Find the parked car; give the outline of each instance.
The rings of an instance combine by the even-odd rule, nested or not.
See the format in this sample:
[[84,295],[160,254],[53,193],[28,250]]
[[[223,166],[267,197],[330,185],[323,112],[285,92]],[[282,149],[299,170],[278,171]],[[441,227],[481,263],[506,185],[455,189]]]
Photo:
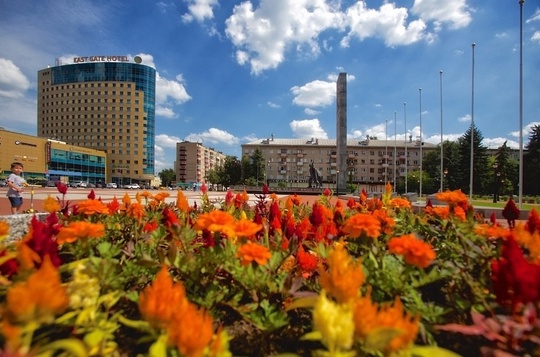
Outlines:
[[117,183],[107,183],[106,187],[110,189],[114,189],[118,188],[118,187]]
[[125,188],[130,189],[140,189],[140,186],[139,185],[135,183],[136,184],[129,184],[125,186]]
[[71,184],[71,186],[76,188],[78,187],[83,188],[87,188],[88,186],[89,185],[85,182],[81,182],[83,181],[79,182],[76,182]]

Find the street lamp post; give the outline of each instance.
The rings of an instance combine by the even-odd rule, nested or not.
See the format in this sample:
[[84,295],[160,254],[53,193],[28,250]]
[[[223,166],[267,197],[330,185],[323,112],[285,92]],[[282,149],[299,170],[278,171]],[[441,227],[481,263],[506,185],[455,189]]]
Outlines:
[[423,152],[422,148],[423,144],[422,139],[422,88],[419,88],[419,114],[420,136],[420,163],[419,184],[419,193],[420,201],[422,198],[422,182],[423,156]]
[[395,110],[394,115],[394,155],[393,180],[394,192],[397,192],[396,171],[397,167],[397,122],[396,115],[397,117],[397,113]]
[[443,106],[442,97],[443,87],[442,83],[443,75],[443,71],[441,70],[439,71],[440,97],[440,182],[441,180],[440,188],[440,192],[443,192],[443,165],[444,167],[443,158],[444,153],[443,144]]
[[336,196],[340,195],[339,194],[339,170],[336,170]]
[[493,203],[497,203],[498,202],[499,188],[499,182],[501,174],[500,170],[498,170],[499,165],[496,161],[492,166],[494,170],[494,186]]
[[407,178],[408,170],[408,162],[407,143],[407,123],[406,102],[404,102],[404,115],[405,135],[405,141],[404,145],[405,157],[405,195],[408,191],[408,176]]
[[474,158],[474,80],[475,58],[475,43],[472,43],[472,64],[471,87],[471,129],[471,139],[470,146],[471,144],[470,153],[470,169],[469,196],[469,200],[472,201],[473,190]]

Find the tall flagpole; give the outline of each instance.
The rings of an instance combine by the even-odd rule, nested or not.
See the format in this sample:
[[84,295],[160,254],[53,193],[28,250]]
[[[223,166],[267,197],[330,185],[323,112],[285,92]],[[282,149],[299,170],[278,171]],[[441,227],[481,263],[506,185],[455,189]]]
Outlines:
[[440,75],[439,77],[440,81],[440,192],[443,192],[444,186],[444,177],[443,172],[444,160],[443,137],[443,107],[442,98],[443,86],[442,84],[443,72],[441,69],[439,73]]
[[475,50],[475,43],[472,43],[472,78],[471,89],[472,87],[471,96],[471,131],[470,166],[469,201],[472,201],[473,189],[473,183],[474,161],[474,80]]
[[407,144],[407,122],[406,117],[407,119],[406,108],[406,102],[404,102],[404,113],[405,133],[405,142],[404,146],[405,150],[405,193],[408,193],[408,176],[407,178],[408,170],[408,163]]
[[384,173],[385,179],[385,186],[388,182],[388,119],[385,119],[385,163],[385,169]]
[[397,166],[396,168],[397,162],[397,121],[396,119],[397,113],[395,110],[394,115],[394,128],[395,126],[394,135],[394,171],[393,177],[394,187],[394,192],[397,192],[397,187],[396,189],[397,184],[396,179],[396,172]]
[[520,8],[520,51],[519,62],[520,60],[519,69],[519,179],[518,202],[518,206],[521,210],[522,206],[523,188],[523,8],[524,0],[519,0]]
[[422,198],[422,170],[423,164],[422,166],[423,158],[423,152],[422,148],[423,144],[422,135],[422,88],[419,88],[419,109],[420,141],[420,162],[419,183],[419,193],[420,201]]

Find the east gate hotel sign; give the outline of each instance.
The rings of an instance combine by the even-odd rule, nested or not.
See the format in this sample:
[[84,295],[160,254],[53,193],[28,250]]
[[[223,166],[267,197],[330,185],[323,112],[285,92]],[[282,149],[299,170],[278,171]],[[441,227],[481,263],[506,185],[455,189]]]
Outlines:
[[128,56],[116,56],[113,55],[109,56],[94,56],[78,57],[74,57],[73,62],[74,63],[78,63],[99,62],[129,62],[129,60]]

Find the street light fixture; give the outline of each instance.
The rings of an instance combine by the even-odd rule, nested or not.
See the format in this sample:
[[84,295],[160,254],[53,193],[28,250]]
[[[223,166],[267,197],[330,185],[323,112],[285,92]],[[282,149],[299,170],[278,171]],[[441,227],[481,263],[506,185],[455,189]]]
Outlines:
[[340,195],[339,194],[339,170],[336,170],[336,196]]
[[499,186],[499,182],[501,174],[500,170],[498,170],[499,166],[498,162],[494,162],[492,166],[494,170],[494,186],[493,203],[497,203],[498,202]]

